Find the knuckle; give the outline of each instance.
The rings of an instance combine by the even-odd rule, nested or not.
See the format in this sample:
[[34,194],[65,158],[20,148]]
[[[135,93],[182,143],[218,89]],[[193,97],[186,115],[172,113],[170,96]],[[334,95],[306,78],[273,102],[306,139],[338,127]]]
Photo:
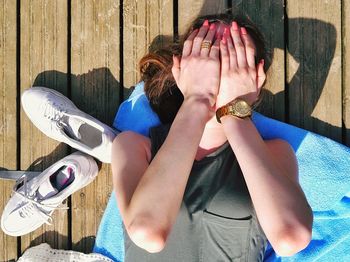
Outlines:
[[209,58],[206,62],[206,63],[208,66],[208,68],[213,68],[217,66],[216,59],[213,57],[209,57]]
[[187,46],[191,44],[192,42],[192,40],[188,39],[186,39],[184,43],[184,46]]
[[217,62],[216,64],[216,59],[212,58],[210,58],[209,61],[208,60],[210,66],[216,66]]
[[254,49],[253,45],[251,45],[250,43],[245,46],[246,50],[252,53],[256,52],[255,51],[255,47]]
[[200,56],[197,54],[193,54],[191,57],[191,61],[190,59],[191,63],[198,63],[200,60]]
[[230,62],[228,58],[223,58],[221,61],[223,65],[229,65],[229,61]]
[[197,43],[204,41],[203,40],[203,36],[197,36],[194,38],[194,42]]
[[233,68],[231,72],[233,76],[234,75],[238,75],[239,73],[239,72],[238,68]]
[[230,57],[232,58],[236,58],[237,55],[235,51],[234,52],[230,52]]
[[240,41],[236,41],[235,44],[235,48],[238,49],[243,49],[244,47],[243,43]]
[[256,75],[256,69],[251,67],[249,67],[248,70],[249,74],[252,75]]
[[239,73],[241,76],[246,78],[246,77],[250,76],[248,68],[244,67],[241,67]]
[[212,45],[211,48],[213,50],[218,50],[221,48],[217,45]]
[[229,55],[227,51],[221,51],[221,56],[226,58],[230,56]]
[[256,72],[252,71],[250,71],[249,76],[251,79],[256,79],[257,77],[257,76]]

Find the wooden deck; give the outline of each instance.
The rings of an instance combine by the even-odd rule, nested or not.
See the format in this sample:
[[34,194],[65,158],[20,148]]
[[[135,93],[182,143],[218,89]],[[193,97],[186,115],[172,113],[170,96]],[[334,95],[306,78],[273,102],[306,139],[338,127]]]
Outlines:
[[[0,170],[43,170],[69,153],[72,149],[48,138],[32,125],[21,108],[20,95],[27,88],[40,85],[58,90],[73,100],[79,108],[106,123],[111,124],[119,103],[129,94],[128,89],[138,81],[137,64],[150,45],[172,41],[174,35],[184,33],[187,23],[199,14],[218,13],[234,5],[246,11],[262,30],[274,55],[273,64],[268,61],[269,69],[266,97],[260,111],[270,116],[316,132],[348,145],[350,144],[350,0],[314,0],[310,1],[296,0],[291,1],[275,0],[199,0],[195,1],[181,0],[94,0],[31,0],[0,0]],[[56,248],[90,252],[99,223],[111,192],[112,184],[110,165],[104,164],[97,179],[90,185],[74,194],[67,203],[70,209],[55,212],[53,226],[44,226],[32,233],[19,238],[10,237],[0,232],[0,261],[10,261],[19,257],[22,252],[30,246],[45,242]],[[0,180],[0,214],[8,200],[14,183]]]

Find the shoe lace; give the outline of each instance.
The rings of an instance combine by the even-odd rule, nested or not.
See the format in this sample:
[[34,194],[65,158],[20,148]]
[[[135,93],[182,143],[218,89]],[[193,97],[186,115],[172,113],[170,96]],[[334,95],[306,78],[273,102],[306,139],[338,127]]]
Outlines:
[[[50,212],[56,209],[65,210],[69,209],[68,207],[64,206],[62,206],[62,202],[59,206],[57,206],[53,204],[45,204],[41,203],[38,199],[36,199],[34,195],[30,195],[28,192],[27,183],[28,179],[26,175],[23,175],[22,177],[17,180],[13,188],[12,192],[17,195],[21,197],[27,203],[31,203],[31,205],[26,205],[22,206],[20,211],[19,212],[20,216],[24,218],[28,217],[34,214],[35,211],[38,211],[38,213],[41,217],[43,220],[43,222],[49,225],[52,225],[53,220],[51,215],[46,214],[43,209],[48,210],[49,214]],[[23,194],[22,192],[18,192],[18,188],[23,184]]]
[[57,127],[62,128],[68,125],[61,121],[66,112],[66,110],[61,106],[63,105],[59,105],[54,102],[50,100],[45,104],[44,111],[44,116],[49,119],[55,122],[57,126]]

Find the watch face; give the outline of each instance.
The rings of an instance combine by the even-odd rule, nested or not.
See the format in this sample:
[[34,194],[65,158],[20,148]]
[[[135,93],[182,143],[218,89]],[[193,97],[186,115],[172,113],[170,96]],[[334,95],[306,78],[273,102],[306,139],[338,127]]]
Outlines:
[[216,111],[216,118],[219,123],[221,123],[220,117],[227,115],[232,115],[241,118],[243,118],[251,116],[252,112],[252,110],[249,104],[243,100],[239,99],[237,99],[232,102],[220,108]]
[[243,117],[250,115],[251,111],[251,109],[248,103],[243,100],[238,100],[234,105],[234,110],[237,112],[235,112],[238,116]]

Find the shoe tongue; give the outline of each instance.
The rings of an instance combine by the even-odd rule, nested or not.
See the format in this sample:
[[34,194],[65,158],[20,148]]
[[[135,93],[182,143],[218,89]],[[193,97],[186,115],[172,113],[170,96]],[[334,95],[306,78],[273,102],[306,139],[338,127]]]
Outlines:
[[67,122],[68,124],[65,128],[68,133],[75,138],[80,140],[81,138],[81,134],[79,132],[80,127],[84,124],[85,124],[85,122],[75,117],[69,117]]
[[58,190],[56,188],[55,189],[51,183],[49,177],[47,180],[42,183],[38,189],[37,193],[37,197],[41,200],[46,199],[58,193]]

